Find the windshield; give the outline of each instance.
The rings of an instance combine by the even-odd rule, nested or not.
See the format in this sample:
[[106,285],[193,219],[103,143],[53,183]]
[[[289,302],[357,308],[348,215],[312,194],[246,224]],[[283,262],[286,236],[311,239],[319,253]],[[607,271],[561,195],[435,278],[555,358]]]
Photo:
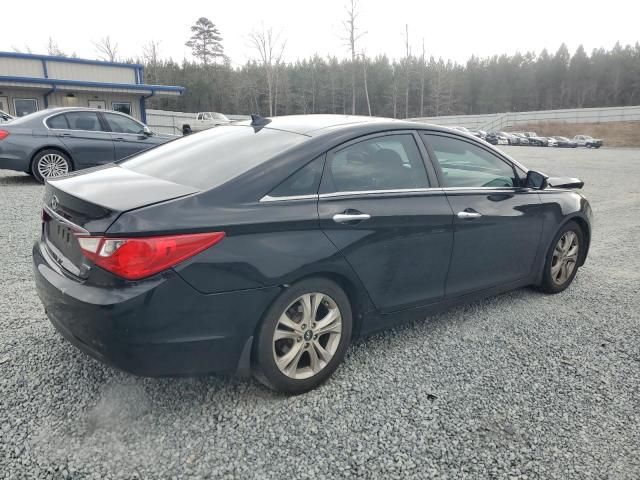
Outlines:
[[298,134],[264,128],[256,130],[249,126],[222,126],[178,139],[155,148],[120,163],[121,167],[143,174],[204,190],[214,188],[255,167],[289,148],[301,143],[308,137]]
[[214,119],[218,120],[229,121],[229,119],[224,115],[220,113],[214,113],[213,115]]

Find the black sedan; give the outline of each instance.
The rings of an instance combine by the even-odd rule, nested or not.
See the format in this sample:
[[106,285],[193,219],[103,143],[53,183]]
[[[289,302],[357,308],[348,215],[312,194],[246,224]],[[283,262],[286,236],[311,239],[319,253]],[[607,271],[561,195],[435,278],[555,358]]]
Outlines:
[[0,169],[9,169],[28,173],[41,183],[46,179],[65,174],[71,171],[108,163],[124,158],[176,138],[178,136],[154,133],[148,127],[129,116],[119,112],[94,109],[76,108],[53,108],[33,113],[0,126]]
[[208,130],[165,144],[119,163],[47,181],[42,216],[42,232],[32,251],[37,290],[52,324],[75,346],[101,360],[140,375],[177,375],[221,372],[255,376],[268,386],[289,393],[302,393],[320,384],[337,368],[353,338],[453,305],[529,285],[551,294],[566,290],[587,256],[591,235],[591,210],[587,200],[570,189],[583,186],[575,179],[551,178],[526,168],[483,141],[448,128],[372,118],[313,115],[254,120]]

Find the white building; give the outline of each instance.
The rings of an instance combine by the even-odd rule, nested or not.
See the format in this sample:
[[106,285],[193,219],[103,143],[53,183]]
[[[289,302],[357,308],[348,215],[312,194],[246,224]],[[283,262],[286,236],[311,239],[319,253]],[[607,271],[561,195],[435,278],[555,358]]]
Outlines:
[[55,106],[74,106],[106,109],[124,112],[146,123],[145,99],[154,96],[180,96],[184,91],[184,86],[144,85],[144,70],[142,65],[99,61],[73,58],[6,52],[0,52],[0,109],[14,116],[22,116],[35,111]]

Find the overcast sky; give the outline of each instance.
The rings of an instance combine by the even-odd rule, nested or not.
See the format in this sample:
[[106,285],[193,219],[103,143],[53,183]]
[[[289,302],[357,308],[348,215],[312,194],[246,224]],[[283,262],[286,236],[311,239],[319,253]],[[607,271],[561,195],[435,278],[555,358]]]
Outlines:
[[[0,51],[12,51],[15,47],[25,51],[27,46],[35,53],[46,53],[48,38],[52,37],[63,51],[87,58],[98,58],[92,42],[108,35],[118,43],[120,56],[127,58],[140,56],[143,44],[152,39],[160,41],[160,52],[163,57],[190,58],[190,50],[183,45],[190,35],[189,27],[201,16],[209,17],[223,34],[225,52],[236,66],[255,55],[248,44],[247,33],[264,25],[282,32],[282,37],[288,39],[284,59],[293,60],[315,54],[346,56],[347,50],[342,39],[346,0],[200,0],[112,1],[62,0],[56,1],[28,0],[3,2],[0,32]],[[360,25],[364,34],[357,48],[372,56],[381,53],[398,58],[404,55],[404,28],[408,22],[412,51],[418,55],[424,38],[427,55],[464,62],[473,54],[481,56],[547,49],[553,53],[564,41],[572,52],[581,42],[588,51],[598,47],[612,48],[616,41],[633,44],[640,40],[639,16],[640,4],[637,0],[594,2],[561,0],[503,1],[360,0]]]

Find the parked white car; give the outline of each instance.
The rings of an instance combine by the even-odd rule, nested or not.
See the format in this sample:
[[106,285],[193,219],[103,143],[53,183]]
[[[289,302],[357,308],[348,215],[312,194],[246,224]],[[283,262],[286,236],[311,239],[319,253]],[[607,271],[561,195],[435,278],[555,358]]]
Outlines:
[[194,120],[191,123],[183,125],[183,134],[195,133],[201,131],[221,125],[226,125],[231,123],[231,120],[223,114],[218,112],[198,112],[195,116]]
[[583,146],[587,148],[600,148],[603,144],[603,139],[594,139],[593,137],[586,135],[576,135],[573,140],[579,146]]
[[548,142],[548,146],[551,147],[557,147],[558,145],[558,143],[556,139],[552,137],[546,137],[546,138]]

